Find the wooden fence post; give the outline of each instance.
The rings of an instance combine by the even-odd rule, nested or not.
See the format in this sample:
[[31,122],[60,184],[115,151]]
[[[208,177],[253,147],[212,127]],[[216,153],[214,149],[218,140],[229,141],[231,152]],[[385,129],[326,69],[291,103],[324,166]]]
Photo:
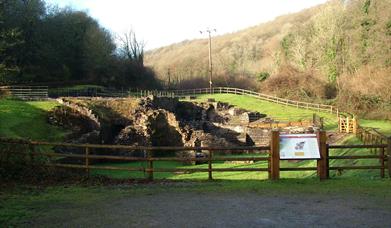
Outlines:
[[153,162],[151,158],[152,158],[151,151],[149,150],[147,150],[147,171],[148,175],[147,179],[150,181],[154,180],[153,179]]
[[279,146],[280,142],[279,131],[272,131],[271,142],[270,157],[269,165],[270,163],[269,170],[269,179],[274,180],[278,180],[280,177],[280,150]]
[[343,132],[342,131],[342,122],[341,117],[338,117],[338,123],[339,133]]
[[319,131],[317,134],[318,141],[319,145],[320,158],[321,159],[317,160],[317,172],[320,179],[320,180],[324,180],[328,178],[328,170],[329,172],[327,165],[328,158],[327,151],[327,146],[326,142],[327,142],[326,132],[324,131]]
[[212,159],[213,153],[210,149],[208,155],[208,180],[212,180],[213,179],[212,174]]
[[34,166],[34,160],[35,146],[33,144],[29,144],[30,154],[30,160],[31,166]]
[[89,165],[89,147],[86,147],[85,150],[85,160],[86,172],[88,178],[90,176]]
[[383,147],[384,148],[379,148],[381,149],[380,154],[380,163],[381,167],[380,172],[380,177],[383,178],[385,177],[385,163],[384,165],[385,161],[384,163],[385,158],[384,160],[385,156],[385,148]]
[[391,137],[389,137],[387,141],[388,146],[387,147],[387,152],[388,158],[387,156],[388,169],[389,177],[391,177]]
[[357,127],[358,123],[357,125],[357,120],[355,116],[354,116],[352,120],[352,133],[356,135],[357,133]]
[[329,158],[330,154],[329,155],[330,150],[329,149],[329,145],[327,143],[327,137],[326,140],[326,179],[329,179],[330,177],[330,167],[329,160],[330,162]]

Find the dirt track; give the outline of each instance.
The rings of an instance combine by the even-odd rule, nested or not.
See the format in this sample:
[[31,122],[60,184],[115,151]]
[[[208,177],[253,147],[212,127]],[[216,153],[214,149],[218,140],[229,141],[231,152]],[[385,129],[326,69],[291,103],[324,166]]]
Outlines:
[[40,217],[29,222],[24,226],[45,227],[391,227],[391,203],[384,200],[354,196],[338,196],[314,195],[310,196],[298,195],[286,195],[282,196],[272,195],[268,196],[252,192],[220,193],[182,193],[167,192],[163,193],[145,194],[123,197],[110,201],[101,201],[78,208],[68,205],[55,204],[52,208],[48,208],[50,216],[44,213]]

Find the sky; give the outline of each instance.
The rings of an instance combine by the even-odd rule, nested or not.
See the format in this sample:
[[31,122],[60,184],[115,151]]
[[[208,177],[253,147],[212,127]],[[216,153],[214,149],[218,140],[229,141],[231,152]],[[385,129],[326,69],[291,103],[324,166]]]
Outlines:
[[138,39],[145,42],[145,48],[148,50],[187,40],[198,38],[206,38],[206,33],[202,34],[199,32],[209,28],[218,31],[213,35],[219,35],[233,32],[271,20],[278,16],[295,12],[326,2],[326,0],[45,0],[50,4],[55,4],[61,7],[71,7],[75,9],[85,11],[99,22],[104,27],[115,34],[123,34],[131,29],[135,32]]

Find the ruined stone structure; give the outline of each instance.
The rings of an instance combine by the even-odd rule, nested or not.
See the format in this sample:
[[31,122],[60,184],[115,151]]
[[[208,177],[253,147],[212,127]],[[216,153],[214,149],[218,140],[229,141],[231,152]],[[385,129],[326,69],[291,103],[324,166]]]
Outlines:
[[[54,111],[50,121],[65,126],[73,124],[63,124],[65,117],[69,117],[71,113],[79,113],[79,121],[75,115],[73,125],[80,129],[87,127],[85,131],[80,131],[78,137],[71,138],[72,142],[83,143],[95,143],[118,144],[141,146],[178,146],[207,147],[211,146],[228,147],[262,145],[269,145],[270,128],[253,127],[261,123],[269,123],[274,121],[259,112],[252,112],[235,107],[227,103],[218,102],[194,103],[196,102],[179,101],[175,98],[149,96],[141,99],[128,98],[124,99],[108,99],[86,98],[75,101],[71,99],[61,102],[74,112],[60,112],[61,107]],[[177,156],[190,156],[194,157],[197,151],[191,152],[178,152]],[[309,131],[304,128],[295,130],[304,131]],[[90,137],[93,131],[94,137]],[[136,154],[141,152],[133,152]]]

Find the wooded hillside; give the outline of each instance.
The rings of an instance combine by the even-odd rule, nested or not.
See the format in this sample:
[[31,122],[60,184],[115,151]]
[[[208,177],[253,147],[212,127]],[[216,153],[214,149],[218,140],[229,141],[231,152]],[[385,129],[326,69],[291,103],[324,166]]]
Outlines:
[[[214,85],[235,86],[256,89],[279,96],[305,100],[326,99],[339,105],[350,111],[382,118],[391,118],[391,91],[388,86],[391,82],[391,0],[335,0],[319,6],[296,13],[279,17],[272,21],[234,33],[215,37],[212,40],[214,73]],[[159,77],[167,82],[170,76],[171,86],[184,87],[208,87],[208,39],[199,39],[175,44],[148,52],[146,56],[146,65],[151,66],[157,72]]]

